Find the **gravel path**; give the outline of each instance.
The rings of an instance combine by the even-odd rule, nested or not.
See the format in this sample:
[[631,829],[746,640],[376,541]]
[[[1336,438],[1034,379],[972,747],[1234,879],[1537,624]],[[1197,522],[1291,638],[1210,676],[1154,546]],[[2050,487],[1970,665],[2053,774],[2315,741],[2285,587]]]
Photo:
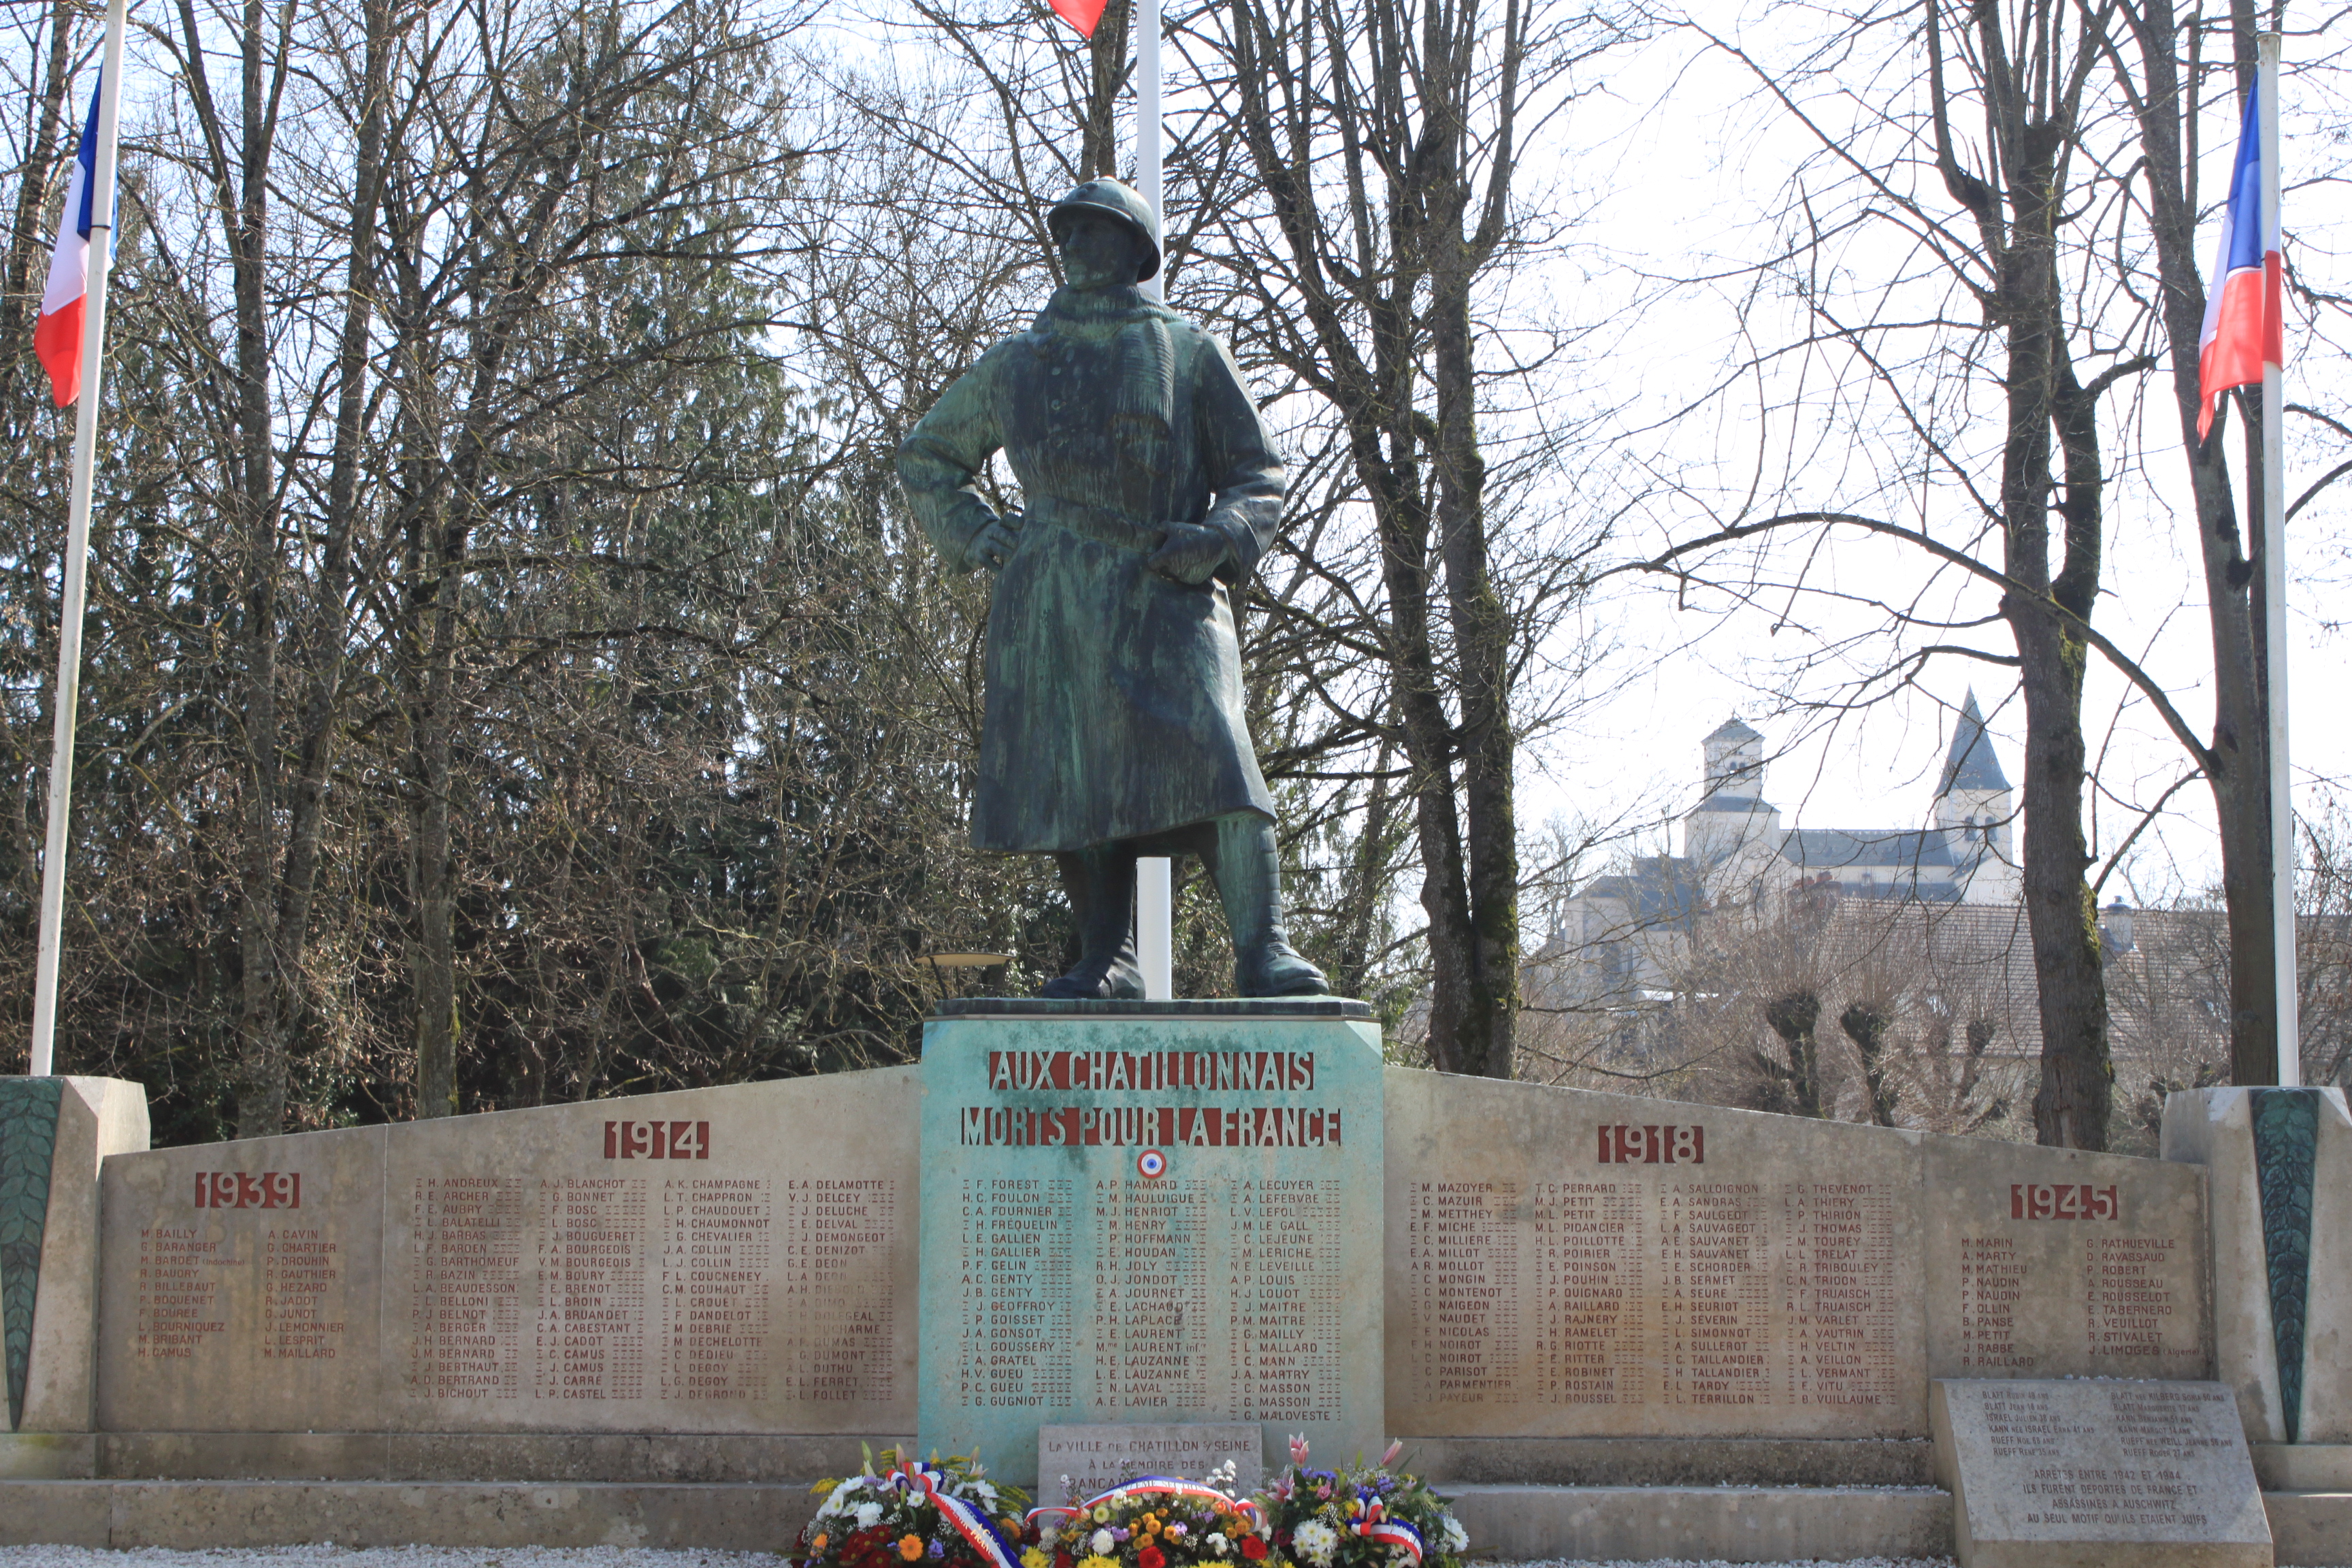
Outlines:
[[[467,1549],[422,1547],[341,1548],[328,1544],[276,1548],[187,1551],[148,1549],[123,1551],[67,1546],[0,1546],[0,1568],[777,1568],[777,1558],[766,1553],[603,1548]],[[1951,1559],[1866,1558],[1852,1561],[1845,1568],[1953,1568]],[[1547,1560],[1530,1564],[1480,1563],[1479,1568],[1634,1568],[1632,1564]],[[1765,1568],[1761,1565],[1664,1561],[1643,1568]],[[1809,1568],[1805,1565],[1780,1564],[1773,1568]]]

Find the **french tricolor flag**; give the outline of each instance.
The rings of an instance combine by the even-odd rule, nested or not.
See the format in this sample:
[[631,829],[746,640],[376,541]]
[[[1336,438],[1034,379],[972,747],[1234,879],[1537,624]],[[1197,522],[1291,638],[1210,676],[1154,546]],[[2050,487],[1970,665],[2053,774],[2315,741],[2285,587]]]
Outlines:
[[2249,98],[2200,338],[2200,441],[2210,433],[2218,396],[2231,388],[2262,382],[2265,363],[2283,365],[2283,272],[2275,214],[2269,215],[2273,231],[2264,234],[2259,87]]
[[94,89],[70,181],[34,340],[37,355],[50,376],[56,405],[61,407],[75,402],[80,384],[84,318],[95,193],[100,90]]

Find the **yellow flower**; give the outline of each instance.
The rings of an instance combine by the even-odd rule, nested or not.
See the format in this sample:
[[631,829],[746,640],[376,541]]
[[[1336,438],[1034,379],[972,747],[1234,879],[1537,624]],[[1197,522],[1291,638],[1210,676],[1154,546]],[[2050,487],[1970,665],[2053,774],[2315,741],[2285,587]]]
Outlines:
[[1093,1511],[1093,1521],[1099,1524],[1108,1523],[1110,1517],[1109,1509],[1106,1506],[1098,1506]]
[[818,1533],[811,1542],[811,1550],[813,1554],[820,1554],[825,1550],[829,1537],[824,1533]]
[[1090,1555],[1079,1561],[1076,1568],[1119,1568],[1115,1559],[1099,1555]]
[[1355,1517],[1360,1515],[1362,1511],[1361,1500],[1352,1500],[1347,1504],[1347,1511],[1349,1517]]
[[1040,1547],[1032,1546],[1024,1552],[1021,1558],[1022,1568],[1050,1568],[1051,1559]]
[[920,1559],[924,1552],[924,1544],[919,1537],[910,1533],[901,1538],[898,1544],[900,1556],[906,1561],[911,1563]]

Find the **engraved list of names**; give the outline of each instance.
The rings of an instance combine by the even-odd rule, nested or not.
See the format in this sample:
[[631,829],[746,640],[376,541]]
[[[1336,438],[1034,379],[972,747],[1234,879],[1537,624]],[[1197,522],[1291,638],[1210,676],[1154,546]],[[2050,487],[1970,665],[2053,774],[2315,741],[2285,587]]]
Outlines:
[[[1381,1261],[1379,1222],[1381,1126],[1378,1057],[1357,1025],[1263,1020],[1251,1028],[1161,1019],[1042,1024],[974,1018],[933,1024],[926,1058],[923,1322],[927,1339],[919,1421],[923,1441],[961,1452],[971,1444],[1018,1466],[1043,1425],[1244,1420],[1355,1447],[1372,1444],[1381,1417],[1381,1366],[1347,1346],[1378,1343]],[[970,1050],[940,1051],[941,1035],[969,1039]],[[1043,1046],[998,1046],[1008,1034]],[[1107,1037],[1130,1048],[1094,1048]]]

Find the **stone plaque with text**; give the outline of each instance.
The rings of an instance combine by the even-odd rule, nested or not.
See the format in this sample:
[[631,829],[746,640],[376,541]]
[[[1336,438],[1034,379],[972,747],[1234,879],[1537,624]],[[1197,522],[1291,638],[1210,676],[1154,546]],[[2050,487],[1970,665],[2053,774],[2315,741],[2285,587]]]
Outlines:
[[1927,1146],[1926,1247],[1929,1376],[1964,1378],[2094,1376],[2197,1380],[2211,1376],[2212,1351],[2207,1289],[2203,1173],[2194,1166],[1981,1139],[1936,1138]]
[[1889,1436],[1924,1431],[1923,1305],[1917,1268],[1920,1157],[1918,1136],[1753,1112],[1394,1070],[1388,1080],[1388,1383],[1392,1429],[1420,1436]]
[[1234,1467],[1229,1494],[1244,1498],[1257,1490],[1264,1479],[1262,1432],[1256,1425],[1237,1423],[1047,1426],[1039,1428],[1037,1506],[1063,1506],[1092,1497],[1139,1476],[1160,1476],[1200,1481],[1228,1463]]
[[100,1400],[113,1430],[664,1431],[824,1434],[903,1431],[913,1412],[917,1088],[912,1068],[886,1070],[142,1153],[107,1163]]
[[1270,1440],[1302,1431],[1330,1452],[1377,1451],[1382,1423],[1381,1340],[1381,1070],[1377,1025],[1339,1017],[1097,1015],[944,1018],[927,1026],[924,1054],[923,1334],[918,1439],[926,1449],[971,1451],[1027,1485],[1042,1425],[1239,1421],[1258,1425]]
[[2271,1568],[2272,1537],[2233,1397],[2220,1384],[2113,1379],[2025,1380],[1938,1379],[1933,1385],[1931,1410],[1938,1478],[1953,1492],[1957,1553],[1962,1568]]

